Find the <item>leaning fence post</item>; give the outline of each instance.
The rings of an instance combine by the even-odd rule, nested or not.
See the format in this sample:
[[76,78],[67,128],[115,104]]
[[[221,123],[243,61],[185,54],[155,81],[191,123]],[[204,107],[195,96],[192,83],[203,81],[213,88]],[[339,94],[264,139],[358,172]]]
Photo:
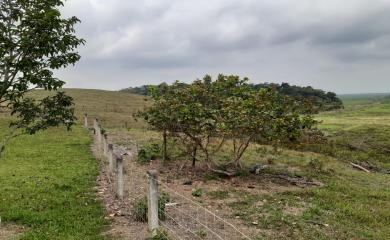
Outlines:
[[122,200],[123,198],[124,192],[124,188],[123,183],[124,185],[123,176],[123,158],[122,156],[118,156],[116,157],[117,167],[117,197]]
[[157,175],[157,171],[155,170],[151,170],[147,172],[148,174],[148,186],[149,184],[148,191],[148,227],[153,236],[155,236],[157,231],[159,227],[158,210],[158,188]]

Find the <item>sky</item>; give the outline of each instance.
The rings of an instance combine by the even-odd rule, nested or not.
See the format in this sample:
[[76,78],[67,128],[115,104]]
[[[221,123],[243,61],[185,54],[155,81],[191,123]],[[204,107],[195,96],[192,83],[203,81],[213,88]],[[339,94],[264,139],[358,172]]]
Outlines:
[[390,0],[211,0],[67,0],[62,11],[65,17],[76,15],[82,22],[76,26],[77,35],[86,40],[86,45],[79,48],[82,59],[75,66],[58,72],[59,76],[67,82],[66,87],[117,90],[128,87],[165,82],[171,83],[176,80],[190,82],[207,74],[216,76],[220,73],[249,77],[252,83],[269,82],[287,82],[291,84],[318,88],[341,93],[390,92]]

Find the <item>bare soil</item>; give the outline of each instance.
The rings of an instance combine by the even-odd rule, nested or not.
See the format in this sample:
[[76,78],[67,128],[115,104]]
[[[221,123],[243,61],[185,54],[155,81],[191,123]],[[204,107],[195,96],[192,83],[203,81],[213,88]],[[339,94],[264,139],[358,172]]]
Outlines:
[[10,224],[6,224],[8,225],[0,225],[0,240],[15,240],[19,238],[23,232],[25,232],[26,229],[24,227],[16,225]]

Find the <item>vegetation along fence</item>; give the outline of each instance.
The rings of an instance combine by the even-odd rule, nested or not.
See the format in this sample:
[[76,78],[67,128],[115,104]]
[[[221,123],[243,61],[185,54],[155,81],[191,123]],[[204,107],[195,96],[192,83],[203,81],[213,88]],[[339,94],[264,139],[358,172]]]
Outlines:
[[[231,239],[252,239],[231,223],[217,215],[211,210],[194,201],[175,190],[169,186],[169,182],[164,182],[158,178],[158,171],[149,169],[145,169],[142,173],[135,171],[135,153],[121,146],[110,143],[107,135],[100,124],[98,119],[94,119],[93,126],[95,149],[107,163],[110,179],[110,183],[116,198],[121,201],[129,201],[129,205],[125,204],[123,206],[132,208],[133,212],[132,217],[140,221],[147,222],[150,236],[159,237],[154,239],[216,239],[220,240]],[[88,116],[85,114],[84,127],[88,129]]]

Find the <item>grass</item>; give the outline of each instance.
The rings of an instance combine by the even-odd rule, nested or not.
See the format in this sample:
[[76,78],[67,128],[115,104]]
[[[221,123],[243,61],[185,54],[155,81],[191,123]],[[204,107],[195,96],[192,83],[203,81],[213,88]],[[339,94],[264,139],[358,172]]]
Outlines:
[[[254,222],[258,222],[260,228],[269,229],[258,239],[387,239],[390,234],[390,175],[381,172],[368,174],[351,168],[349,162],[367,162],[375,166],[380,170],[390,170],[390,155],[388,151],[390,146],[390,132],[389,128],[390,112],[390,104],[382,102],[372,98],[365,98],[347,102],[345,110],[321,114],[317,117],[323,121],[320,126],[327,134],[329,142],[304,148],[305,152],[286,150],[279,154],[274,154],[265,148],[261,151],[253,149],[247,153],[246,162],[264,162],[271,157],[276,164],[273,168],[315,178],[324,183],[324,187],[289,191],[263,195],[253,195],[249,193],[241,193],[242,199],[231,204],[236,214],[241,217],[250,225]],[[299,214],[292,214],[285,210],[289,208],[300,209]],[[261,153],[262,157],[256,161],[256,153]]]
[[[317,179],[323,183],[323,187],[307,188],[293,188],[281,191],[274,191],[255,194],[250,191],[238,191],[231,186],[227,189],[207,190],[207,181],[220,180],[217,175],[210,173],[204,175],[204,195],[215,201],[224,201],[231,209],[232,217],[239,216],[249,227],[261,229],[258,239],[387,239],[390,234],[390,175],[385,173],[390,167],[390,101],[381,101],[379,95],[342,96],[346,108],[342,110],[318,114],[317,118],[323,122],[319,125],[329,139],[328,143],[306,146],[295,149],[284,149],[276,154],[272,148],[253,144],[243,157],[245,166],[261,163],[271,166],[266,171],[267,175],[281,174]],[[7,221],[13,221],[31,227],[24,238],[28,239],[100,239],[99,231],[104,223],[101,217],[101,207],[94,199],[92,188],[97,171],[94,161],[90,156],[88,148],[89,140],[82,129],[76,128],[73,132],[69,133],[54,129],[36,136],[17,139],[7,151],[8,158],[1,159],[0,180],[0,216]],[[88,112],[90,116],[98,117],[111,134],[127,134],[137,141],[141,147],[160,142],[160,134],[147,130],[142,122],[134,122],[132,114],[150,103],[144,101],[144,97],[130,94],[95,90],[85,90],[69,89],[68,93],[75,98],[77,115],[81,118],[84,112]],[[377,172],[367,173],[351,168],[349,162],[370,163]],[[259,181],[259,185],[275,180],[264,175],[257,178],[247,174],[241,174],[239,178]],[[217,159],[222,162],[230,159],[231,153],[224,149]],[[127,138],[118,138],[118,143],[127,145]],[[42,96],[46,93],[37,91],[35,96]],[[41,158],[43,153],[50,157]],[[0,128],[4,130],[4,123]]]
[[[249,191],[241,192],[232,189],[207,192],[207,196],[213,200],[223,200],[227,202],[234,214],[244,220],[248,226],[263,229],[257,239],[387,239],[390,234],[390,175],[384,173],[390,168],[390,103],[381,101],[377,96],[356,97],[346,100],[345,109],[338,111],[319,114],[317,118],[322,121],[319,127],[325,132],[328,138],[328,143],[319,144],[292,149],[284,149],[276,154],[271,147],[252,144],[244,156],[244,165],[248,166],[258,163],[271,165],[266,171],[268,175],[283,174],[290,176],[302,176],[319,180],[324,184],[323,187],[295,189],[279,192],[272,192],[256,195]],[[148,134],[145,130],[133,129],[127,132],[140,141],[146,143],[153,136],[153,144],[159,136],[155,134]],[[349,162],[362,163],[368,162],[379,171],[367,174],[350,167]],[[217,157],[221,162],[229,160],[231,153],[225,148]],[[217,176],[207,173],[204,177],[204,181],[215,180]],[[242,177],[253,180],[253,176],[246,175]]]
[[[90,148],[91,141],[86,131],[78,127],[74,127],[72,131],[68,132],[61,128],[54,128],[33,136],[23,136],[15,139],[8,145],[4,156],[0,158],[0,215],[3,222],[11,222],[28,227],[26,231],[20,239],[104,239],[101,232],[105,223],[102,205],[96,199],[94,189],[96,177],[98,173],[97,162],[91,155]],[[6,120],[0,119],[0,135],[5,133],[8,125]]]
[[[74,98],[76,112],[75,113],[81,124],[85,113],[88,113],[90,119],[97,117],[105,128],[115,129],[132,128],[141,128],[146,126],[141,122],[135,121],[133,115],[149,104],[146,97],[134,94],[110,91],[85,89],[65,89],[64,91],[70,96]],[[42,98],[48,94],[48,93],[42,90],[37,90],[31,93],[31,95],[36,98]]]

